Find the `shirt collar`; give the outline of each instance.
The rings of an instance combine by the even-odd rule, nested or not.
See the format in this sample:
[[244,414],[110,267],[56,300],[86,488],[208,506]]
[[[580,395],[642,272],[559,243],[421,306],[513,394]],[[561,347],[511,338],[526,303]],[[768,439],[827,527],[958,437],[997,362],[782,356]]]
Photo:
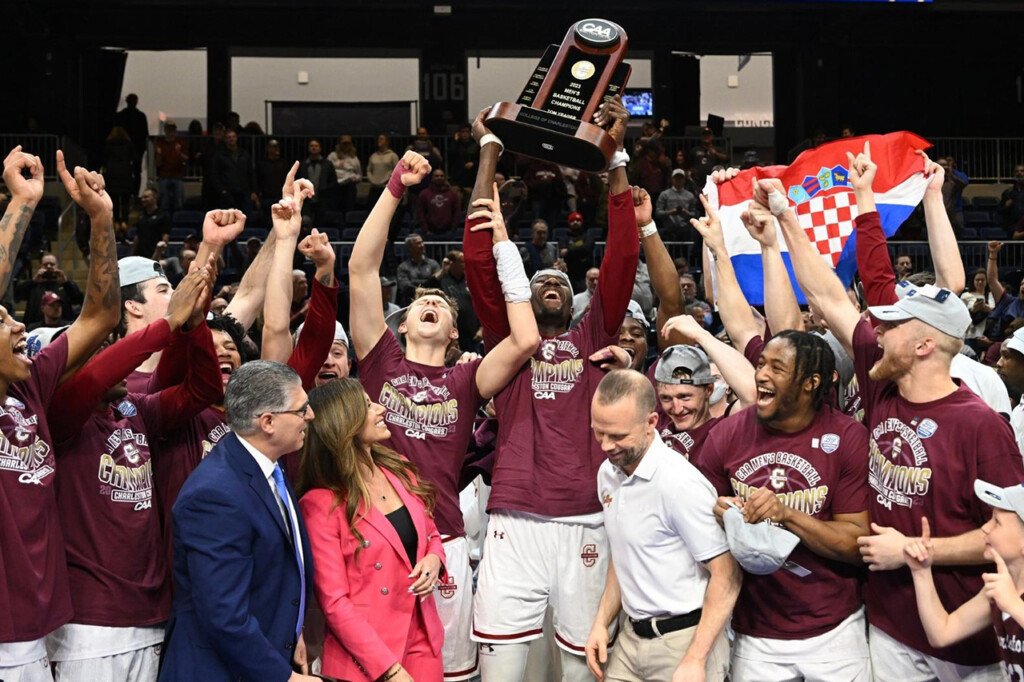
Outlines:
[[638,478],[647,481],[652,480],[660,462],[662,452],[665,447],[660,435],[655,432],[654,437],[644,456],[630,478]]
[[255,460],[267,480],[269,480],[272,476],[277,464],[272,461],[246,440],[236,434],[239,441]]

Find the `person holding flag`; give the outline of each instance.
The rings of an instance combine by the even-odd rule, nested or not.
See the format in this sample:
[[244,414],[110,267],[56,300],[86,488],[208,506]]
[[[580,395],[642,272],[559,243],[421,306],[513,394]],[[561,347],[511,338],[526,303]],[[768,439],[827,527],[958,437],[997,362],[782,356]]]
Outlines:
[[[946,604],[963,604],[980,589],[985,536],[979,528],[988,520],[987,508],[975,496],[967,482],[979,477],[1005,487],[1024,480],[1020,456],[1009,425],[969,390],[950,378],[950,363],[959,350],[971,317],[961,300],[949,290],[931,286],[916,290],[893,305],[869,308],[878,325],[861,318],[844,287],[809,239],[779,179],[763,179],[751,190],[755,200],[747,207],[748,218],[770,227],[778,218],[798,281],[809,303],[822,312],[829,327],[854,358],[869,436],[868,480],[873,493],[868,501],[873,534],[858,539],[861,554],[870,570],[866,594],[872,667],[876,675],[905,680],[1002,680],[994,638],[981,633],[956,645],[940,648],[930,645],[921,623],[903,548],[916,539],[921,513],[935,519],[934,563],[943,567],[935,579]],[[864,215],[877,210],[872,185],[877,175],[892,176],[891,166],[882,173],[867,149],[852,161],[848,180],[855,193],[857,214]],[[888,165],[903,158],[889,150],[885,155]]]

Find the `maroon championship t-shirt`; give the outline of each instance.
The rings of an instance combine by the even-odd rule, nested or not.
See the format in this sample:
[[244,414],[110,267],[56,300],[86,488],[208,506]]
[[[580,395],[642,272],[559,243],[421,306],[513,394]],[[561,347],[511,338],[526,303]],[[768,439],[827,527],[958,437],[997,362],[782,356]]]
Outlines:
[[605,372],[587,359],[592,353],[617,342],[617,336],[605,333],[600,285],[595,292],[590,309],[575,327],[555,338],[542,338],[538,349],[530,361],[494,399],[500,420],[497,450],[488,511],[506,509],[554,517],[582,515],[601,511],[601,504],[593,491],[599,467],[606,458],[592,434],[590,423],[591,400]]
[[1024,628],[1008,614],[1002,612],[996,604],[992,602],[991,607],[992,622],[995,631],[1001,664],[1009,682],[1024,682]]
[[[865,413],[864,422],[869,434],[870,515],[873,522],[913,537],[920,534],[922,517],[928,517],[934,537],[952,537],[976,530],[990,518],[992,509],[975,496],[972,483],[979,478],[1001,487],[1019,484],[1024,478],[1021,456],[1008,423],[963,384],[949,396],[927,403],[911,403],[900,396],[895,383],[872,381],[867,374],[881,354],[871,323],[861,320],[853,334],[854,363]],[[994,636],[987,630],[949,647],[937,649],[929,645],[920,620],[910,571],[905,566],[894,570],[869,572],[866,593],[869,622],[893,638],[928,655],[962,665],[988,665],[998,660]],[[986,566],[933,566],[934,582],[946,608],[952,611],[979,592]]]
[[409,361],[392,333],[386,332],[359,364],[359,379],[371,400],[386,408],[385,420],[391,433],[390,444],[395,451],[406,457],[418,467],[421,477],[437,486],[435,522],[442,535],[464,536],[463,518],[459,504],[459,473],[473,439],[475,415],[484,402],[477,389],[476,376],[481,360],[450,367],[434,367]]
[[172,552],[173,548],[172,516],[171,512],[180,490],[187,478],[224,435],[230,432],[223,410],[210,406],[192,418],[186,427],[156,440],[152,447],[156,454],[153,459],[153,475],[157,501],[162,519],[165,553],[169,567],[173,568]]
[[149,626],[166,621],[170,608],[170,595],[159,511],[154,502],[150,438],[157,436],[161,425],[160,395],[129,394],[110,408],[93,412],[75,437],[55,445],[61,467],[55,487],[64,531],[75,623],[114,627]]
[[145,372],[136,369],[126,377],[126,386],[129,393],[140,393],[144,394],[157,392],[160,387],[151,384],[154,378],[153,373]]
[[701,448],[713,428],[726,417],[712,417],[698,428],[687,430],[680,430],[674,424],[670,416],[661,411],[657,429],[664,443],[677,452],[683,455],[698,467]]
[[[867,434],[863,426],[825,405],[807,428],[793,434],[770,430],[758,423],[755,407],[748,408],[720,422],[704,443],[698,466],[720,495],[747,499],[752,488],[765,488],[774,492],[786,506],[827,522],[837,514],[861,513],[868,509],[867,468],[866,464]],[[732,622],[735,630],[745,635],[778,639],[807,639],[831,630],[861,606],[859,580],[864,572],[861,567],[822,557],[800,543],[790,555],[788,563],[770,575],[745,574]]]
[[73,614],[68,582],[64,543],[54,490],[55,458],[45,412],[67,363],[67,336],[61,335],[34,358],[29,379],[11,385],[0,407],[0,561],[0,643],[31,641],[42,637],[69,621]]

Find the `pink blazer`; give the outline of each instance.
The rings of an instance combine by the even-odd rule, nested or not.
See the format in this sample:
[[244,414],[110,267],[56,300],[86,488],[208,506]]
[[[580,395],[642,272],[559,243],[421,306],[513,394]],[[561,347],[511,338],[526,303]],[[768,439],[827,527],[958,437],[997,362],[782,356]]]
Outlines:
[[[443,629],[432,594],[422,601],[407,590],[414,580],[408,578],[412,565],[397,533],[384,514],[373,508],[357,523],[365,542],[357,558],[356,553],[357,541],[350,530],[344,505],[336,506],[333,493],[326,489],[314,489],[305,494],[299,502],[306,524],[313,555],[314,589],[327,623],[323,657],[323,675],[346,680],[375,680],[403,657],[411,621],[419,607],[434,654],[439,656],[443,642]],[[400,479],[384,469],[386,475],[408,509],[418,535],[416,557],[419,562],[428,552],[437,555],[444,565],[445,558],[439,532],[419,498],[405,489]]]

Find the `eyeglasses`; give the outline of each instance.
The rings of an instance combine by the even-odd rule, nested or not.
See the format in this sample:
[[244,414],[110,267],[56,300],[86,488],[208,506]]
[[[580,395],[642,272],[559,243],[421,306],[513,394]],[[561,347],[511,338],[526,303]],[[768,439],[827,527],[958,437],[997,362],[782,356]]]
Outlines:
[[[291,414],[299,417],[305,419],[308,413],[310,406],[308,400],[303,406],[295,410],[275,411],[269,411],[260,414]],[[258,417],[262,415],[255,415]]]

